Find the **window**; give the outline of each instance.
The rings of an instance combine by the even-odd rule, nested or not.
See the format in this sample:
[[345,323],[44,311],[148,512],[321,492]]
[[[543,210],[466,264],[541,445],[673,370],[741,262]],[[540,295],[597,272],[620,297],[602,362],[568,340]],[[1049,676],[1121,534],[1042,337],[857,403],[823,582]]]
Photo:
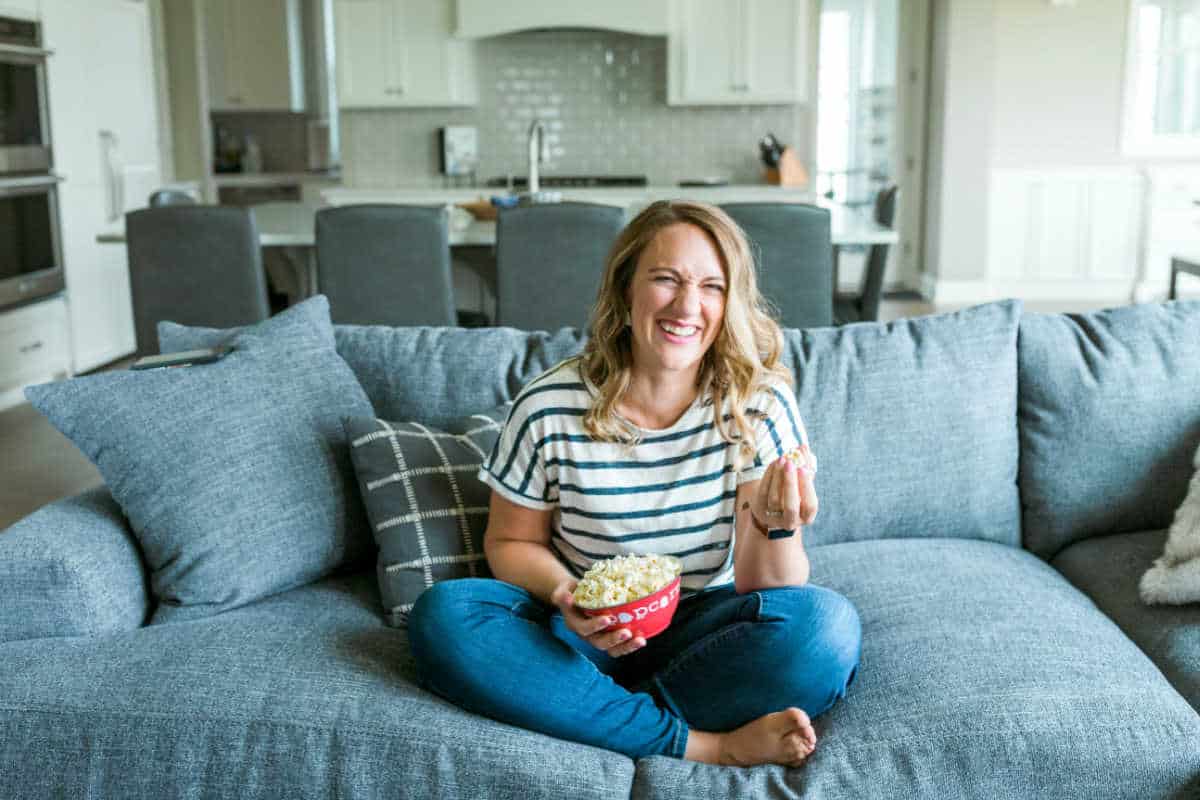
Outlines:
[[1129,156],[1191,157],[1200,155],[1200,0],[1132,0],[1130,6],[1129,33],[1127,48],[1125,114],[1122,149]]

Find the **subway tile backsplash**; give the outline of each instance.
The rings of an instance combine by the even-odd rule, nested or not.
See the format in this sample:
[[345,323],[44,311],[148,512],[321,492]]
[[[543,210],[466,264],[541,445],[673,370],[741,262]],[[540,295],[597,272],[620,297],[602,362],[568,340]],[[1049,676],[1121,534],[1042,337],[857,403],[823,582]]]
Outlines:
[[691,107],[666,106],[667,39],[604,31],[538,31],[481,40],[476,44],[479,103],[469,108],[347,110],[341,114],[343,176],[346,187],[379,188],[402,185],[441,186],[443,179],[438,172],[437,129],[444,125],[474,125],[479,129],[479,184],[491,178],[526,174],[527,130],[535,116],[546,123],[551,160],[540,167],[543,175],[646,175],[651,184],[672,184],[688,178],[721,177],[736,183],[761,183],[763,178],[756,142],[769,130],[804,154],[808,107],[799,105]]

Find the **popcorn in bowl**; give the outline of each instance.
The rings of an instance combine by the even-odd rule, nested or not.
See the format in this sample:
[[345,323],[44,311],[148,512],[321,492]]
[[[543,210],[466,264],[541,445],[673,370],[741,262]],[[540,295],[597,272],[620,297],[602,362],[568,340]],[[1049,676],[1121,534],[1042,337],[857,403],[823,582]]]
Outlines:
[[682,563],[673,556],[650,554],[618,556],[594,563],[579,582],[573,594],[576,606],[590,616],[613,616],[617,621],[608,629],[629,628],[634,635],[649,638],[665,629],[669,624],[678,604]]

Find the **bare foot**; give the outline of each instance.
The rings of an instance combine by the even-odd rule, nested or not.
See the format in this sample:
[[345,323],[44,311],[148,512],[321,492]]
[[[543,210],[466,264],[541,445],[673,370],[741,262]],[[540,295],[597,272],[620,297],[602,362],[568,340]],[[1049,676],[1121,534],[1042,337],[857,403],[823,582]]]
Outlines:
[[729,733],[713,733],[690,730],[686,755],[687,759],[716,764],[745,767],[771,763],[794,767],[801,765],[815,749],[816,735],[809,718],[803,710],[792,707],[781,711],[767,714]]

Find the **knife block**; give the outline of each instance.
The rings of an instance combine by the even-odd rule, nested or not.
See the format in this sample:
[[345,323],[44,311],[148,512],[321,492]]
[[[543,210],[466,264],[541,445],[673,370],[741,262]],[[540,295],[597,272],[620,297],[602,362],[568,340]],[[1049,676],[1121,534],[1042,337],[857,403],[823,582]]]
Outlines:
[[780,157],[778,166],[766,169],[766,179],[769,184],[789,187],[800,188],[807,186],[809,179],[809,175],[792,147],[786,147]]

